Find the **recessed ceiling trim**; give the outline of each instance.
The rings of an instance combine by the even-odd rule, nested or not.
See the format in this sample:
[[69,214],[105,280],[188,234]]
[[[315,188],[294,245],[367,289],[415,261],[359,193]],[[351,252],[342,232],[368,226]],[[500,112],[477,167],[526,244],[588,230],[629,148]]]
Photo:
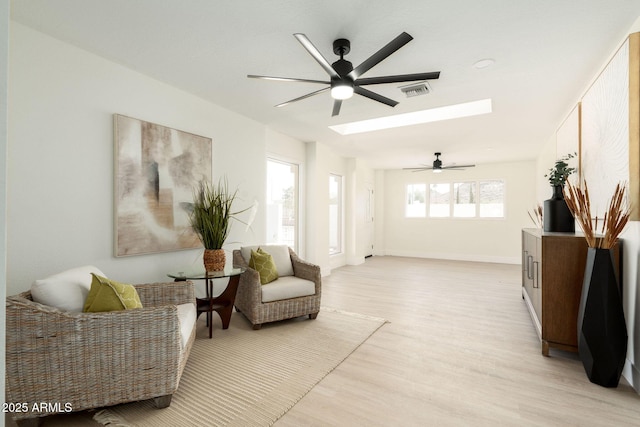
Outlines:
[[487,68],[491,66],[495,63],[495,60],[491,58],[485,58],[487,59],[482,59],[478,61],[473,64],[473,67],[477,69],[482,69]]
[[492,99],[484,99],[482,100],[452,105],[414,112],[395,115],[384,117],[329,126],[330,129],[342,135],[347,135],[413,125],[464,117],[492,113]]

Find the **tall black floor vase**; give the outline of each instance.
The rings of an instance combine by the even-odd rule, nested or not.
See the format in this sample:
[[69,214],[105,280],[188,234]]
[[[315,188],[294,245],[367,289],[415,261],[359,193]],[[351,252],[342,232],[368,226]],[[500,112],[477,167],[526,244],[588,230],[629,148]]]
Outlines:
[[583,363],[587,376],[591,382],[606,387],[617,387],[625,362],[627,347],[627,332],[618,278],[613,256],[613,251],[609,249],[589,248],[588,252],[578,318],[578,342],[579,356]]

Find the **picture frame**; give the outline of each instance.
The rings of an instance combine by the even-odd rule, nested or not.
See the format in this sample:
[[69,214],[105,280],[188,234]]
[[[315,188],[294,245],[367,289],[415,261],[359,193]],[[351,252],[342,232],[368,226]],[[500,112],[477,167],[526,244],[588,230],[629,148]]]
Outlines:
[[191,228],[186,207],[192,202],[194,189],[201,180],[212,181],[212,139],[142,120],[114,113],[114,160],[115,165],[114,200],[114,252],[116,257],[120,257],[201,248],[201,242]]
[[630,166],[632,162],[630,155],[634,143],[629,132],[630,118],[629,108],[631,104],[629,85],[630,80],[629,39],[619,49],[606,67],[593,83],[582,98],[581,105],[581,150],[580,155],[582,170],[582,176],[587,183],[591,200],[592,214],[602,219],[607,211],[609,200],[618,182],[634,184],[630,172]]

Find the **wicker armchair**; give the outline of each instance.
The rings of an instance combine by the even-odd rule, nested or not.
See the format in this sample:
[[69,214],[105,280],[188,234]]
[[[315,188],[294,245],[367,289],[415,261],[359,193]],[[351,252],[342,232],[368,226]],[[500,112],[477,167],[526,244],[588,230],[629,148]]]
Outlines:
[[[6,402],[28,403],[28,412],[13,412],[13,418],[21,425],[38,425],[41,417],[59,412],[77,411],[154,398],[157,407],[167,407],[177,387],[195,337],[196,328],[192,327],[188,340],[183,344],[177,304],[195,303],[194,285],[190,282],[170,282],[139,285],[135,286],[144,308],[128,310],[96,313],[68,312],[34,302],[29,291],[8,297],[6,303]],[[39,407],[34,411],[34,403],[47,402],[49,407]]]
[[243,256],[240,250],[233,250],[233,262],[235,267],[243,267],[247,269],[241,275],[235,302],[236,311],[241,312],[252,324],[254,329],[260,329],[263,323],[272,322],[307,315],[312,319],[316,318],[320,309],[321,295],[321,274],[319,266],[301,260],[293,250],[289,248],[289,254],[293,268],[293,276],[313,282],[315,286],[315,293],[310,295],[267,302],[262,302],[262,288],[259,273],[248,266],[248,261]]

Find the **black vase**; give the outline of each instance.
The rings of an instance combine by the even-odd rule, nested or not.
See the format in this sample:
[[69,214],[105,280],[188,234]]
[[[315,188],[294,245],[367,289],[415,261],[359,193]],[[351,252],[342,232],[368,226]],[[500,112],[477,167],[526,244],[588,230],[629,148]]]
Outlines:
[[543,230],[549,232],[575,232],[575,221],[564,199],[563,190],[563,185],[553,186],[553,193],[552,198],[544,201],[543,222]]
[[617,387],[624,366],[627,349],[627,332],[623,309],[621,294],[612,249],[588,248],[586,267],[578,316],[578,351],[587,375],[591,382],[606,387]]

